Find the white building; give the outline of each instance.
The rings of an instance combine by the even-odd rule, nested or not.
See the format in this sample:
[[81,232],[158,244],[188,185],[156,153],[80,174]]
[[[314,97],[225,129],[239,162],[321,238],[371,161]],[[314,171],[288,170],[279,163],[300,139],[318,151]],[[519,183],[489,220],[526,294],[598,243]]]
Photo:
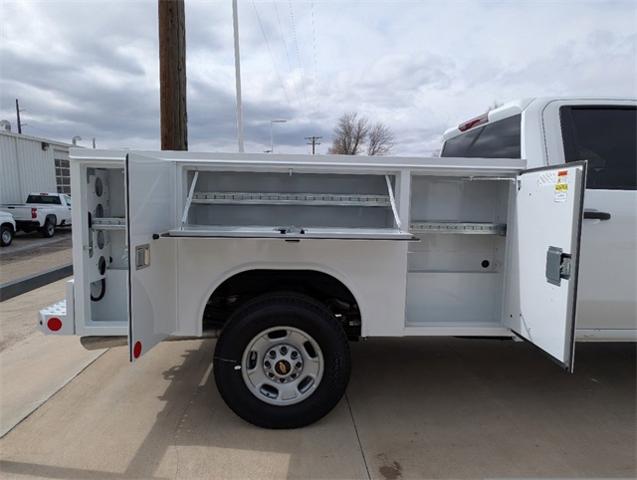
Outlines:
[[24,202],[29,192],[53,192],[70,193],[70,177],[68,155],[69,149],[72,145],[52,140],[4,131],[0,131],[0,204],[7,203],[20,203]]

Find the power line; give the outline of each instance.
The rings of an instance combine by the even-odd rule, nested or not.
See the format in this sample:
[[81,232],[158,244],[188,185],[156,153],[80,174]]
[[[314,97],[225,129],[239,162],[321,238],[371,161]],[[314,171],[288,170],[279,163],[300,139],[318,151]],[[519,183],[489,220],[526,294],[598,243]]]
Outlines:
[[321,143],[316,141],[322,138],[321,136],[308,136],[310,137],[305,137],[306,140],[310,140],[307,143],[307,145],[311,145],[312,147],[312,155],[315,155],[315,149],[316,145],[320,145]]
[[292,26],[293,39],[294,41],[297,60],[298,65],[301,71],[301,81],[303,94],[305,102],[307,103],[307,99],[305,81],[304,82],[305,77],[304,72],[303,65],[301,62],[300,49],[299,49],[297,33],[295,22],[295,18],[292,0],[289,0],[289,4],[290,18]]
[[281,40],[284,45],[288,67],[288,71],[292,73],[292,67],[290,59],[289,50],[283,34],[283,28],[278,8],[276,2],[274,2],[274,7],[277,19],[279,36]]
[[276,65],[272,52],[269,41],[260,16],[254,0],[252,0],[252,4],[263,36],[265,42],[272,62],[273,67],[280,83],[285,97],[288,104],[291,106],[290,98],[281,75]]
[[[277,32],[282,44],[283,44],[287,63],[288,75],[292,76],[293,69],[288,46],[288,43],[285,38],[283,25],[277,4],[277,2],[273,2],[276,16],[277,20]],[[293,94],[296,104],[300,106],[299,93],[292,82],[290,85],[290,89]]]
[[311,3],[311,24],[312,28],[313,50],[313,74],[315,87],[317,83],[317,49],[316,32],[315,21],[314,4],[314,0]]

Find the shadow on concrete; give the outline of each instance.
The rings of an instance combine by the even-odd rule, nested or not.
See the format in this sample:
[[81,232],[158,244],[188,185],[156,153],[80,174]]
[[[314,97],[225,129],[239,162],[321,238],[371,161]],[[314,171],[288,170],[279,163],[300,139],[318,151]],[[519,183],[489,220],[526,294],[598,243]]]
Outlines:
[[[401,478],[538,477],[629,477],[636,473],[635,344],[580,344],[577,348],[577,366],[575,375],[566,374],[527,344],[489,340],[431,338],[427,339],[377,339],[353,345],[353,377],[348,391],[353,417],[343,400],[331,414],[308,428],[286,431],[263,430],[243,422],[225,406],[215,387],[210,370],[214,339],[187,343],[195,347],[182,350],[182,363],[162,370],[167,386],[161,395],[162,407],[122,474],[8,461],[0,462],[1,470],[9,474],[29,474],[49,478],[228,478],[364,478],[368,477],[390,480]],[[122,369],[113,375],[150,375],[143,367],[134,371]],[[166,343],[147,355],[149,362],[159,361]],[[126,408],[137,408],[130,397]],[[95,442],[104,441],[96,431]],[[83,448],[81,444],[63,448]],[[130,395],[149,395],[141,391]],[[130,385],[134,378],[121,385]]]

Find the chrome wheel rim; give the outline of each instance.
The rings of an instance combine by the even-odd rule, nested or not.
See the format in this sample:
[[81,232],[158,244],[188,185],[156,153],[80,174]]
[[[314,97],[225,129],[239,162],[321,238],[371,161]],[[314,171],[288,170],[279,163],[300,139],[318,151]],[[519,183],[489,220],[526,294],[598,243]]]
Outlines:
[[5,231],[2,232],[2,239],[4,243],[9,243],[11,240],[11,234],[10,232],[5,230]]
[[281,326],[267,329],[256,335],[250,342],[244,352],[241,365],[242,374],[245,384],[252,394],[260,400],[269,404],[280,406],[292,405],[301,402],[311,396],[320,383],[324,369],[324,359],[319,345],[312,337],[302,330],[292,327]]

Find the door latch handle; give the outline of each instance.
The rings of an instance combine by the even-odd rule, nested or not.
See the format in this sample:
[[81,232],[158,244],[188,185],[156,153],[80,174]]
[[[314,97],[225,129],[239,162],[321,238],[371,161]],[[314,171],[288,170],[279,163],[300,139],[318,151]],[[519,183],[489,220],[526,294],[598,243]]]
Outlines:
[[144,245],[139,245],[135,247],[135,263],[136,271],[147,267],[150,265],[150,244],[142,244]]
[[561,286],[561,279],[571,279],[571,273],[572,259],[571,254],[564,253],[561,248],[550,246],[547,251],[546,264],[546,276],[547,282],[557,286]]
[[605,212],[592,210],[585,210],[583,215],[584,219],[592,219],[606,221],[604,220],[608,220],[611,218],[611,214],[609,212]]

